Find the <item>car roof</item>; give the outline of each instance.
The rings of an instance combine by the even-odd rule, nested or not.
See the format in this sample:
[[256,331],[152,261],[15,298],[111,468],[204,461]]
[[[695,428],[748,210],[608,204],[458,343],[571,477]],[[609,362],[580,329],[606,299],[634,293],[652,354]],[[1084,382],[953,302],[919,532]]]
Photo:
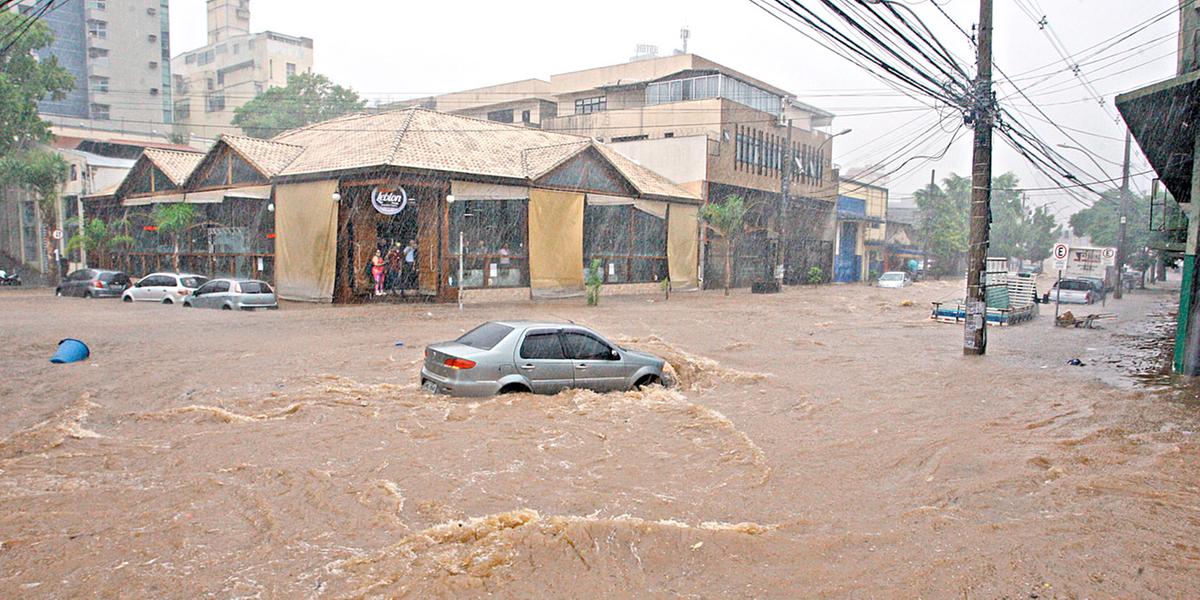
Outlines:
[[560,321],[519,320],[495,320],[488,322],[508,326],[517,329],[526,328],[549,327],[566,327],[573,326],[587,329],[586,327],[580,326],[573,323]]

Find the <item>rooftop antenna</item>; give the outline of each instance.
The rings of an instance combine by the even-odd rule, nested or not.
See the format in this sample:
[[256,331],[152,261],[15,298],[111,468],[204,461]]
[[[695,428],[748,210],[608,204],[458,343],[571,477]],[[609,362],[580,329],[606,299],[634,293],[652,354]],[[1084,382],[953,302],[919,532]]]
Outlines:
[[688,41],[690,37],[690,29],[685,25],[680,32],[680,37],[682,46],[681,51],[682,54],[688,54]]

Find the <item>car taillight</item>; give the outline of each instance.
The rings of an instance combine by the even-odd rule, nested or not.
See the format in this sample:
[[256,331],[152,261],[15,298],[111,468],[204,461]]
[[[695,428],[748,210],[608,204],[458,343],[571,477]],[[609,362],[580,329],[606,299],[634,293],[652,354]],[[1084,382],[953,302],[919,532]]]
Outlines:
[[96,288],[104,288],[104,284],[101,280],[96,280],[92,282],[92,285]]
[[448,358],[443,362],[444,366],[454,369],[470,369],[476,366],[476,362],[459,358]]
[[192,290],[186,289],[179,289],[175,292],[179,295],[182,296],[188,295],[191,291]]

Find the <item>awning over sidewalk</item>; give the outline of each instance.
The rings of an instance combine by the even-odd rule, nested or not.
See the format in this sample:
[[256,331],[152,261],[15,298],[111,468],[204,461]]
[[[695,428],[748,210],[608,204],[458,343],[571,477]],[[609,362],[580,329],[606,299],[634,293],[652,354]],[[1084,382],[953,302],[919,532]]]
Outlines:
[[1194,123],[1200,113],[1200,72],[1194,72],[1116,96],[1116,104],[1132,134],[1164,184],[1177,202],[1183,204],[1191,201],[1191,183],[1197,136]]

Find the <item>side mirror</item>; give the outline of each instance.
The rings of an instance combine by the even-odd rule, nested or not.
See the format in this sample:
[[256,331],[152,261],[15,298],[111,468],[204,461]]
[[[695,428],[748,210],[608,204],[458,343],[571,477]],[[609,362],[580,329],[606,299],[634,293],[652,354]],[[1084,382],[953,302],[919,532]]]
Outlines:
[[620,360],[621,358],[620,352],[616,349],[610,349],[610,360]]

